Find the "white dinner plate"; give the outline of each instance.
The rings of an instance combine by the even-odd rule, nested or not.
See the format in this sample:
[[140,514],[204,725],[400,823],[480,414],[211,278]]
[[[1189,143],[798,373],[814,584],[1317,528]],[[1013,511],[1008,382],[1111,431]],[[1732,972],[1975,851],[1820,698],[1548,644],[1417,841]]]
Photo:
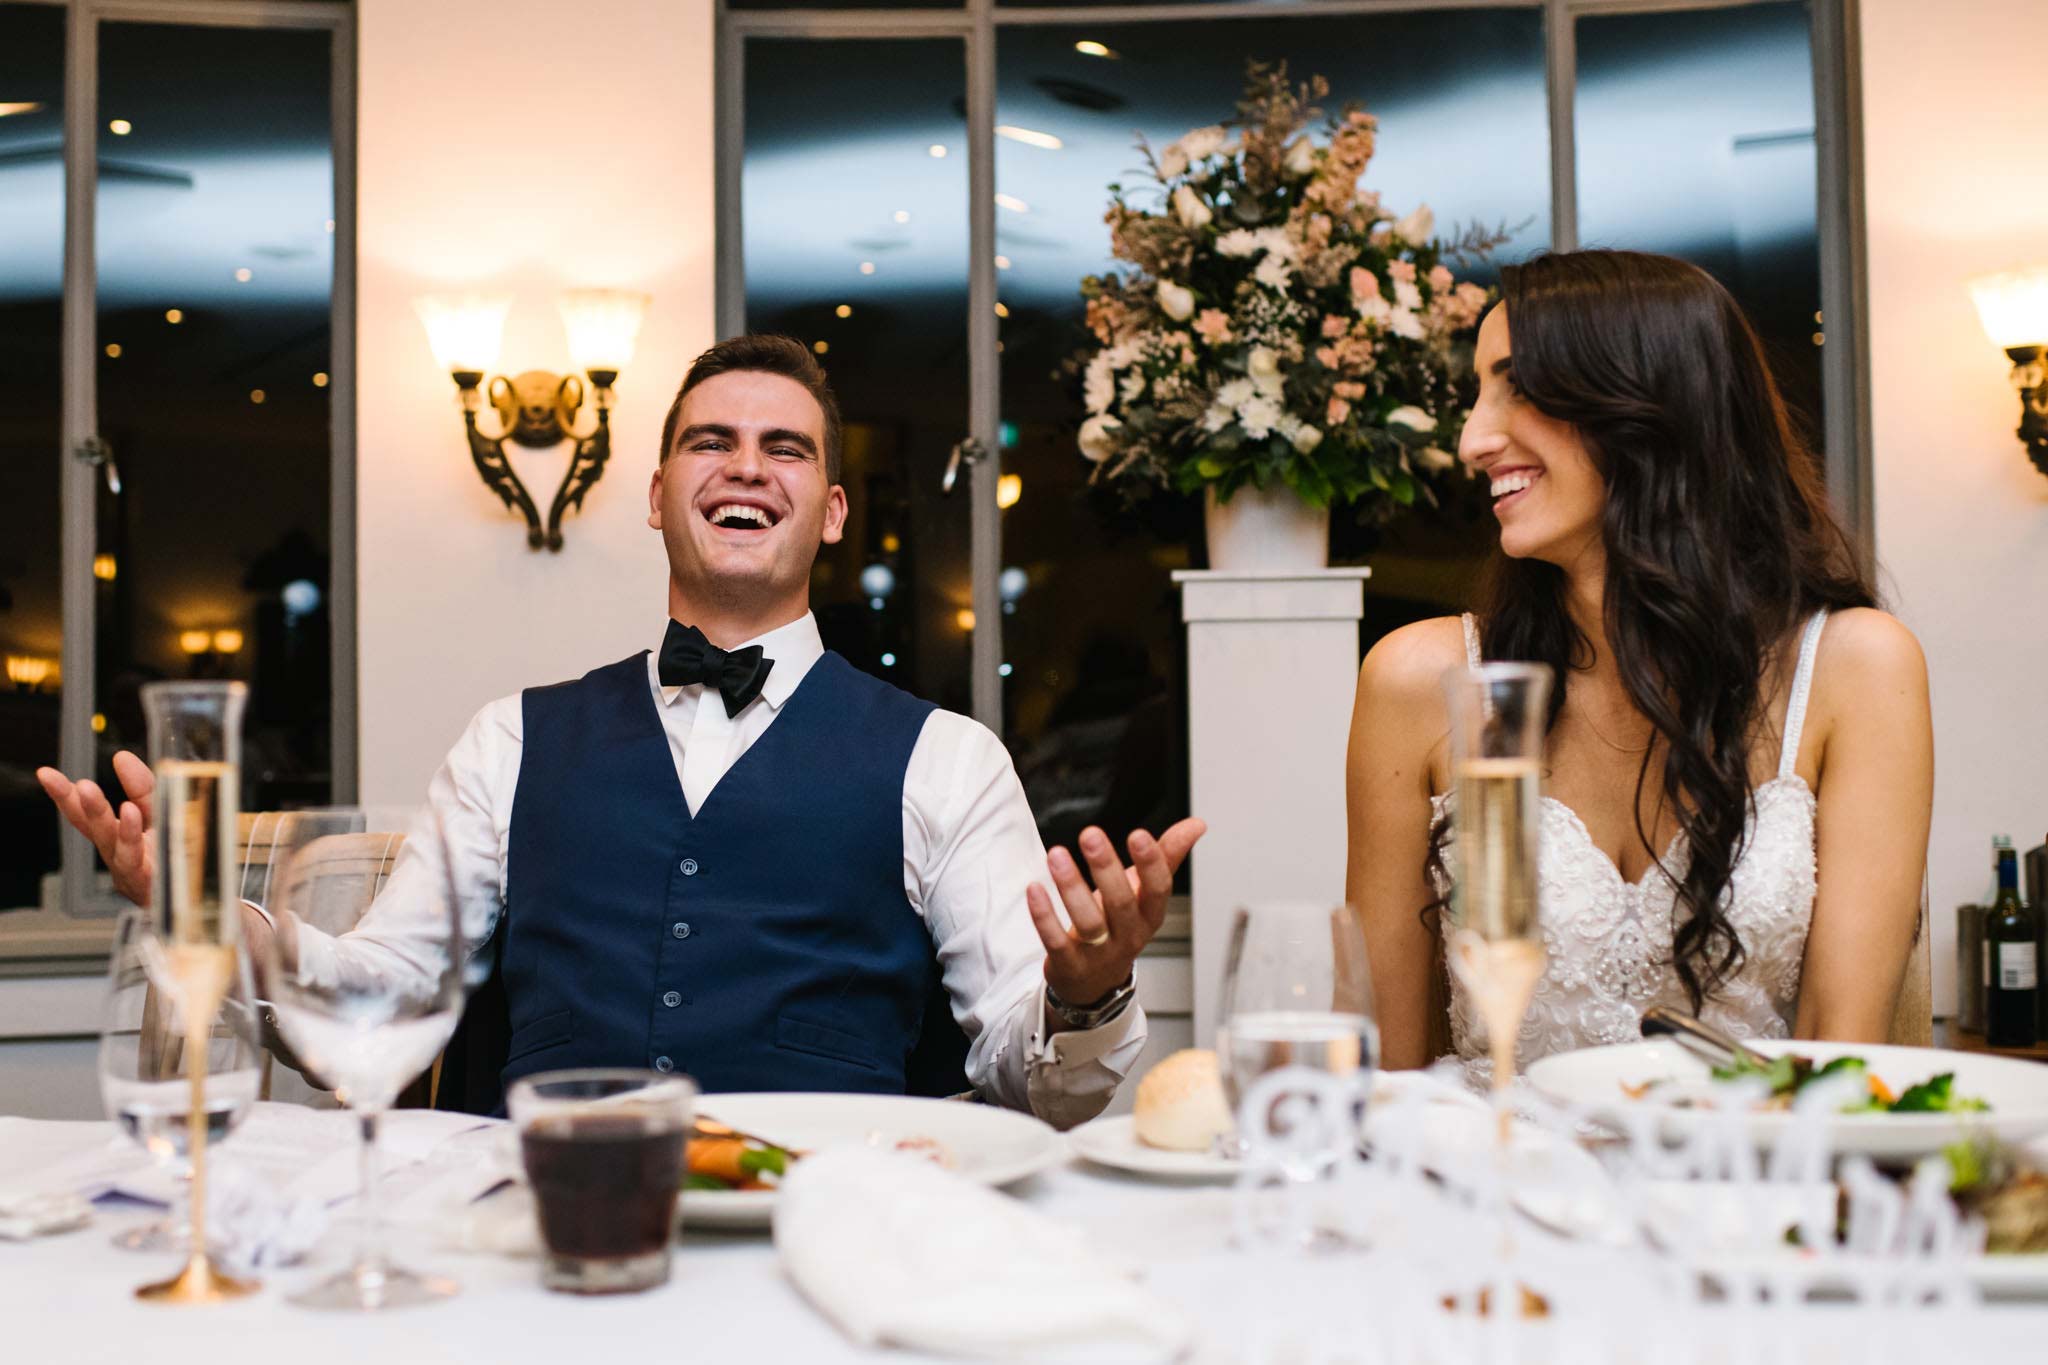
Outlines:
[[[847,1146],[889,1147],[906,1138],[929,1138],[943,1144],[954,1172],[991,1187],[1012,1184],[1067,1160],[1066,1145],[1060,1134],[1036,1117],[1000,1107],[946,1100],[863,1094],[760,1092],[704,1095],[697,1102],[698,1114],[777,1143],[808,1152]],[[772,1221],[775,1191],[685,1191],[682,1198],[685,1234],[691,1227],[764,1228]]]
[[1128,1173],[1161,1178],[1191,1180],[1234,1180],[1242,1169],[1237,1159],[1210,1151],[1174,1151],[1148,1146],[1137,1139],[1134,1118],[1128,1115],[1099,1118],[1074,1129],[1067,1136],[1074,1153],[1091,1162]]
[[[1880,1160],[1910,1161],[1973,1134],[1991,1134],[2007,1141],[2021,1141],[2048,1131],[2048,1066],[1989,1054],[1871,1044],[1755,1040],[1749,1045],[1768,1056],[1791,1051],[1823,1062],[1853,1054],[1897,1093],[1947,1071],[1955,1073],[1954,1094],[1986,1100],[1989,1111],[1970,1113],[1904,1114],[1844,1114],[1829,1120],[1828,1137],[1837,1153],[1860,1153]],[[1527,1067],[1528,1081],[1550,1098],[1611,1118],[1647,1109],[1656,1114],[1665,1137],[1679,1140],[1712,1117],[1701,1109],[1682,1107],[1654,1091],[1634,1100],[1623,1089],[1654,1081],[1680,1081],[1694,1093],[1710,1078],[1708,1066],[1671,1040],[1662,1039],[1584,1049],[1543,1058]],[[1793,1121],[1787,1112],[1760,1112],[1749,1117],[1747,1128],[1754,1142],[1773,1143]]]

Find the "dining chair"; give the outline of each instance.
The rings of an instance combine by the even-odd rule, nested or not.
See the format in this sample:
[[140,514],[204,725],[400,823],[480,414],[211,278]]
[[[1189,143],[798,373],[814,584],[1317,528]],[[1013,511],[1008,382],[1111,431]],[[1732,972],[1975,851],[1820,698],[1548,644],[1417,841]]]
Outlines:
[[1896,1001],[1887,1041],[1892,1044],[1923,1047],[1932,1045],[1931,954],[1927,881],[1923,878],[1919,917],[1914,940]]

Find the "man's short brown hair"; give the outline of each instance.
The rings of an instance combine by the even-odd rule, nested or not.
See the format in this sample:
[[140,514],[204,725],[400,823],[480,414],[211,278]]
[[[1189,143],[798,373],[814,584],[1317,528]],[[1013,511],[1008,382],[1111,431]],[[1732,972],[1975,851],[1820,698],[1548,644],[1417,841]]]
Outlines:
[[749,371],[770,373],[787,377],[802,385],[818,404],[823,413],[825,473],[829,486],[841,482],[842,430],[838,404],[826,376],[810,349],[796,338],[777,334],[747,334],[720,341],[694,359],[664,421],[659,459],[665,461],[671,453],[684,400],[693,389],[710,378],[724,373]]

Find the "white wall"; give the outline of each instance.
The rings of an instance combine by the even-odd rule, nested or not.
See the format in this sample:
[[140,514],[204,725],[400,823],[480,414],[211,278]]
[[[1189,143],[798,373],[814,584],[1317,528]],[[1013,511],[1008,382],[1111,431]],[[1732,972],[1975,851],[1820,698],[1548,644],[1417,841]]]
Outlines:
[[1933,690],[1937,770],[1930,862],[1937,1014],[1953,1008],[1954,906],[1981,899],[1989,886],[1989,837],[2006,831],[2022,849],[2042,841],[2048,817],[2048,481],[2033,469],[2013,433],[2020,413],[2004,357],[1981,332],[1965,283],[1969,276],[2025,263],[2048,263],[2048,176],[2043,176],[2042,65],[2048,58],[2048,5],[2038,0],[1966,0],[1936,7],[1919,0],[1863,0],[1861,8],[1877,537],[1889,598],[1926,647]]
[[[358,627],[362,800],[377,803],[417,801],[440,758],[478,706],[525,685],[568,678],[654,643],[665,612],[665,561],[658,534],[645,527],[646,491],[663,416],[688,361],[713,339],[713,17],[709,0],[359,0]],[[653,295],[636,360],[618,383],[613,460],[580,512],[569,515],[560,554],[527,550],[523,522],[488,493],[467,456],[453,384],[436,365],[411,302],[420,293],[472,287],[513,295],[501,363],[507,369],[566,369],[569,359],[554,296],[572,286],[627,287]],[[566,452],[518,455],[515,464],[544,514],[566,465]]]

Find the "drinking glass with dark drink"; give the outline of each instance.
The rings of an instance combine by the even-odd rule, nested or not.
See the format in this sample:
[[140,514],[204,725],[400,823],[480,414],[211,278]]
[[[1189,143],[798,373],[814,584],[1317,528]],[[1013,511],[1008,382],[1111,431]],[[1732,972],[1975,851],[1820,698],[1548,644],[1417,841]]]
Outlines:
[[537,1074],[515,1082],[508,1097],[509,1114],[518,1128],[526,1172],[536,1203],[544,1246],[543,1282],[548,1288],[580,1293],[633,1292],[666,1283],[696,1087],[684,1076],[629,1069],[581,1069]]

